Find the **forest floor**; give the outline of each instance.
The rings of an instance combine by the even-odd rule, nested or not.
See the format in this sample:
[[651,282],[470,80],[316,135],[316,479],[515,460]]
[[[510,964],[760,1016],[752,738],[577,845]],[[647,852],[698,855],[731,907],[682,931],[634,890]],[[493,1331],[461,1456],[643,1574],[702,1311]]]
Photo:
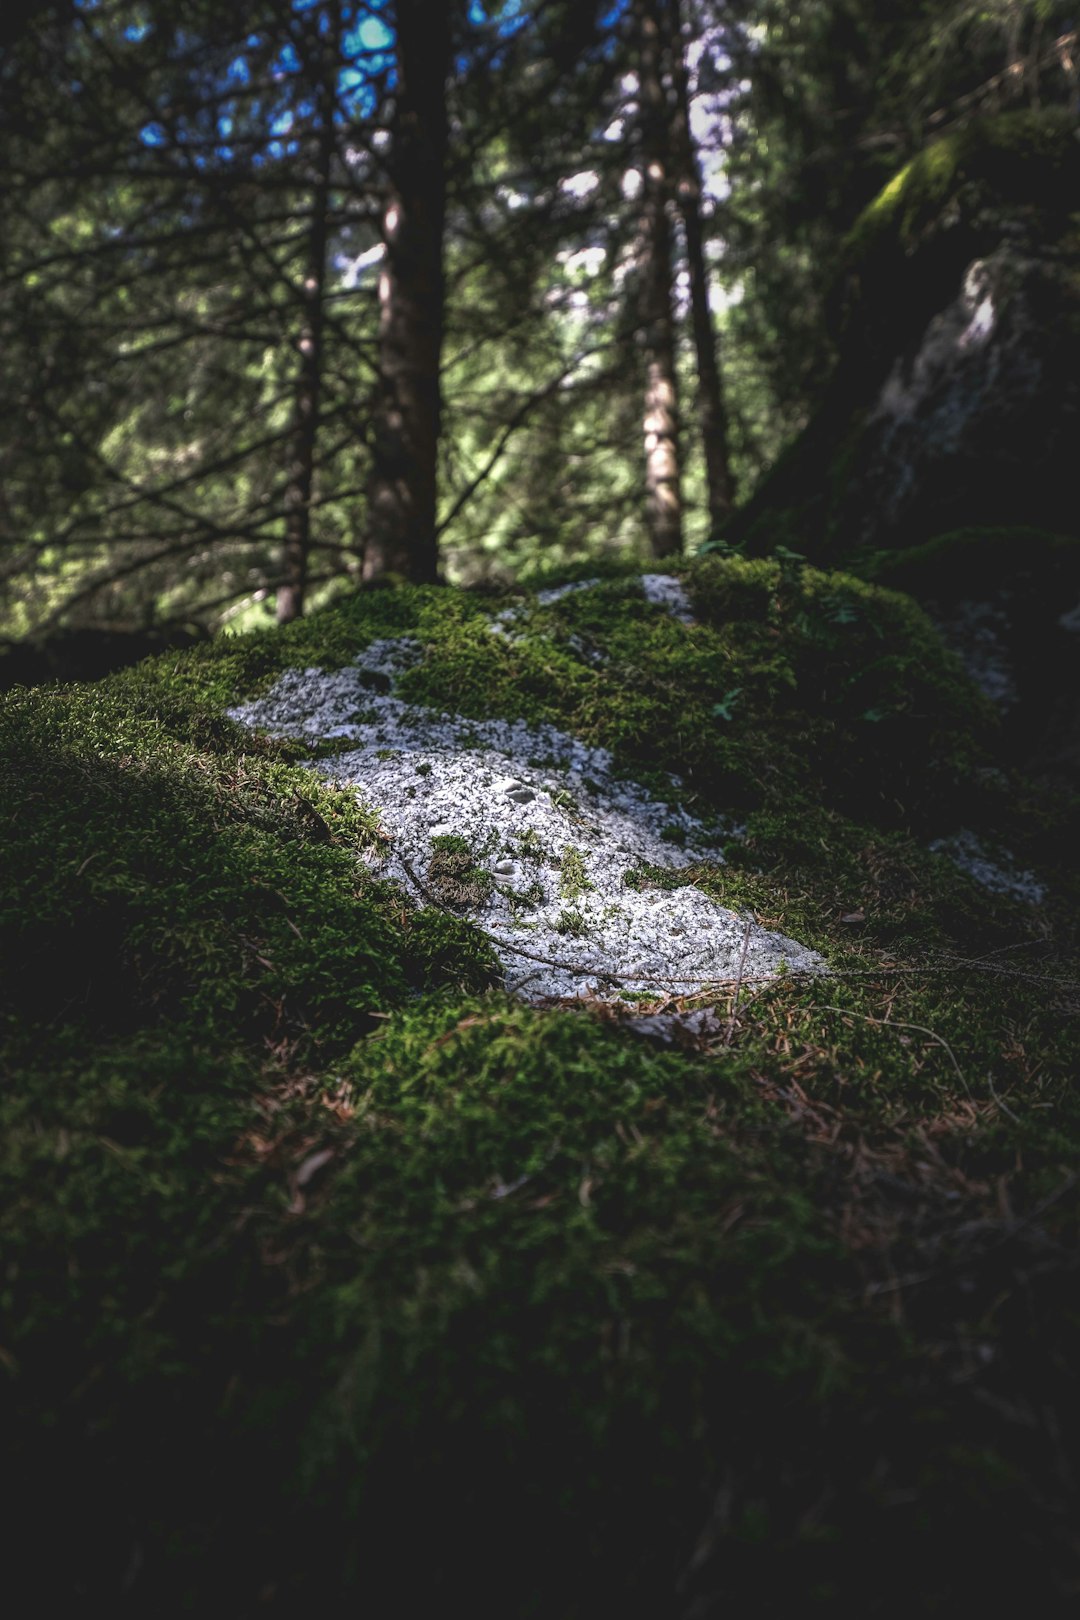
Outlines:
[[[1077,1011],[1074,801],[1018,779],[997,750],[995,718],[909,598],[797,565],[710,558],[681,570],[689,617],[617,574],[574,592],[496,598],[436,589],[369,592],[287,629],[166,656],[96,684],[12,692],[0,708],[9,880],[2,904],[3,1417],[21,1490],[10,1528],[47,1608],[106,1602],[119,1613],[262,1615],[316,1602],[331,1613],[403,1614],[452,1599],[483,1615],[720,1615],[972,1613],[1010,1601],[1046,1616],[1073,1612],[1080,1581]],[[394,806],[347,766],[370,715],[274,737],[229,718],[258,719],[290,670],[355,671],[371,648],[406,639],[414,650],[374,696],[420,715],[573,738],[584,781],[663,807],[670,861],[625,847],[622,889],[662,907],[670,897],[740,919],[729,967],[692,984],[545,983],[535,1006],[506,993],[492,889],[506,877],[500,921],[529,922],[522,861],[432,820],[419,888],[393,867]],[[559,826],[531,906],[578,912],[583,931],[556,937],[591,950],[595,846]],[[748,973],[740,945],[757,928],[815,953],[814,972]],[[988,888],[944,853],[959,840],[990,872],[1034,879]],[[546,765],[525,759],[511,780],[538,792]]]

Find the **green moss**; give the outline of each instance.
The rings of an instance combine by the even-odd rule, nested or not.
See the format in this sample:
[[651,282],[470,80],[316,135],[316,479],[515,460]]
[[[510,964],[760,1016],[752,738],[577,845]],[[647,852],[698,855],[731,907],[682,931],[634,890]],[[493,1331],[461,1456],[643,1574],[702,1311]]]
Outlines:
[[[542,630],[524,616],[516,641],[490,636],[485,617],[457,619],[427,643],[427,656],[402,681],[404,695],[478,717],[500,716],[550,722],[613,752],[619,765],[670,797],[669,771],[683,776],[701,807],[741,809],[801,796],[820,799],[855,816],[905,815],[934,817],[980,756],[980,740],[992,727],[991,717],[941,646],[931,626],[907,599],[844,576],[822,574],[798,565],[708,557],[686,572],[700,624],[690,631],[648,603],[631,583],[607,583],[543,609]],[[603,647],[603,662],[592,663],[579,654],[581,643]],[[717,713],[718,697],[739,689],[730,714]]]
[[517,840],[516,852],[524,859],[531,861],[540,861],[545,859],[545,854],[540,838],[533,828],[526,828],[520,835]]
[[846,239],[845,250],[849,259],[856,259],[872,250],[886,235],[910,248],[919,229],[939,210],[956,186],[964,159],[972,148],[972,134],[970,129],[938,139],[931,143],[889,181],[864,211]]
[[589,879],[582,854],[570,845],[564,849],[560,865],[559,892],[562,899],[575,900],[595,887]]
[[974,581],[980,592],[990,593],[1003,587],[1015,589],[1031,575],[1040,590],[1056,601],[1066,591],[1080,587],[1080,539],[1027,527],[969,527],[939,535],[924,543],[898,552],[877,553],[860,559],[860,570],[877,580],[927,598],[947,601],[972,595]]
[[408,954],[413,976],[417,981],[429,986],[451,986],[465,992],[473,992],[491,985],[500,978],[500,969],[491,944],[487,937],[465,921],[436,908],[428,907],[412,914],[409,921],[408,938]]
[[1015,203],[1029,210],[1034,204],[1065,220],[1074,204],[1080,162],[1074,137],[1075,121],[1064,108],[1051,108],[1041,112],[1022,111],[977,120],[930,143],[886,185],[857,221],[845,243],[845,258],[854,267],[888,243],[908,254],[915,250],[926,228],[938,219],[944,206],[963,187],[970,187],[999,206]]
[[[700,623],[691,633],[645,600],[633,580],[617,579],[524,615],[514,641],[490,635],[490,603],[458,593],[414,588],[359,596],[276,634],[253,635],[153,661],[106,684],[116,703],[154,710],[166,731],[178,739],[241,737],[213,713],[231,701],[264,690],[282,669],[298,664],[336,668],[381,636],[412,635],[422,646],[424,657],[401,681],[402,696],[473,716],[549,721],[613,752],[621,766],[665,789],[665,771],[678,771],[703,800],[725,808],[760,804],[801,791],[873,816],[898,800],[907,814],[926,814],[976,757],[990,720],[920,614],[907,600],[844,576],[820,574],[801,565],[712,556],[686,571]],[[277,745],[276,758],[296,761],[307,751],[296,743]],[[730,717],[717,711],[720,698],[738,689]],[[602,663],[582,657],[582,646],[602,649]],[[930,768],[909,774],[914,754]]]
[[587,936],[589,930],[588,923],[577,906],[572,906],[561,909],[554,923],[555,930],[561,935],[574,938],[579,938]]
[[[425,1611],[448,1591],[466,1593],[477,1614],[664,1613],[705,1527],[718,1547],[709,1590],[740,1613],[749,1589],[774,1613],[794,1613],[827,1586],[832,1614],[864,1613],[868,1582],[888,1567],[901,1613],[1016,1588],[1049,1615],[1062,1560],[1044,1525],[1068,1520],[1069,1492],[1049,1465],[1074,1413],[1076,1198],[1068,1179],[1080,1141],[1072,880],[1064,869],[1043,912],[991,899],[922,846],[925,828],[962,812],[1046,838],[1036,813],[980,775],[986,714],[920,613],[900,594],[800,565],[715,558],[686,570],[698,624],[679,626],[619,580],[522,617],[520,644],[490,636],[485,605],[438,590],[373,593],[284,633],[161,660],[93,687],[16,694],[0,707],[7,847],[0,930],[5,1048],[0,1128],[4,1436],[20,1490],[7,1527],[58,1613],[75,1593],[115,1593],[139,1547],[137,1605],[165,1617],[224,1601],[238,1615],[280,1602]],[[485,993],[496,966],[486,936],[440,907],[415,910],[362,859],[382,838],[376,814],[298,768],[303,746],[271,743],[224,721],[222,708],[291,663],[340,663],[381,635],[420,641],[410,692],[474,715],[520,715],[565,726],[671,796],[670,769],[698,814],[741,806],[745,827],[722,865],[640,872],[639,883],[697,882],[722,903],[827,951],[833,973],[714,993],[713,1021],[681,1051],[640,1006],[648,1041],[624,1032],[611,1009],[540,1011]],[[432,842],[447,881],[471,883],[486,854],[450,836]],[[567,916],[588,880],[571,846],[559,863]],[[1048,1430],[997,1419],[1036,1387]],[[515,852],[534,862],[557,856],[524,834]]]
[[464,837],[454,834],[442,834],[431,838],[431,846],[433,851],[438,854],[465,856],[471,856],[471,848],[468,842]]
[[[148,1042],[55,1067],[47,1087],[19,1075],[25,1122],[5,1116],[5,1256],[24,1411],[47,1400],[62,1446],[15,1452],[26,1492],[46,1480],[54,1508],[87,1482],[69,1434],[91,1424],[104,1435],[118,1483],[85,1492],[79,1524],[106,1543],[117,1508],[140,1526],[164,1608],[199,1595],[207,1567],[232,1580],[250,1559],[307,1593],[425,1592],[425,1581],[457,1584],[492,1536],[524,1583],[520,1613],[554,1602],[572,1573],[586,1609],[603,1594],[656,1611],[689,1528],[705,1521],[718,1483],[732,1480],[757,1503],[752,1523],[728,1522],[720,1545],[740,1564],[764,1534],[755,1581],[793,1599],[823,1566],[788,1525],[827,1484],[826,1565],[851,1614],[865,1590],[862,1537],[932,1591],[937,1561],[989,1525],[1034,1526],[1034,1509],[989,1485],[1000,1472],[1023,1479],[1023,1448],[993,1447],[981,1473],[962,1445],[970,1415],[934,1406],[942,1323],[923,1354],[896,1322],[863,1306],[867,1287],[918,1261],[903,1202],[875,1204],[872,1177],[939,1173],[968,1213],[974,1186],[1030,1155],[1030,1200],[1056,1190],[1055,1151],[1025,1123],[976,1138],[945,1042],[962,1058],[976,1102],[989,1105],[985,1076],[1024,1114],[1063,1097],[1061,1035],[1028,1025],[1002,1060],[1012,984],[977,992],[895,985],[779,985],[743,1020],[737,1045],[697,1057],[658,1050],[578,1013],[538,1013],[502,998],[433,1001],[398,1014],[333,1068],[332,1110],[275,1097],[249,1137],[252,1070],[240,1060],[170,1058]],[[1009,1323],[986,1313],[1009,1274],[1006,1254],[969,1289],[959,1332],[1013,1354]],[[872,1492],[883,1471],[924,1509],[916,1522],[854,1511],[848,1493]],[[1072,1328],[1040,1306],[1040,1390],[1057,1400],[1056,1357],[1068,1367]],[[891,1270],[880,1275],[849,1240],[869,1218],[892,1221]],[[802,1115],[779,1100],[794,1082],[816,1122],[845,1121],[834,1149],[808,1146]],[[864,1169],[851,1205],[838,1201],[848,1141]],[[1020,1098],[1025,1042],[1045,1064],[1038,1089]],[[199,1503],[184,1503],[178,1475],[202,1458]],[[400,1557],[418,1521],[428,1533],[423,1568]],[[155,1416],[150,1435],[121,1420],[130,1405]],[[937,1263],[947,1278],[963,1255],[938,1239]],[[330,1155],[329,1168],[297,1182],[315,1152]],[[482,1612],[493,1612],[495,1590],[473,1587]],[[787,1548],[782,1581],[772,1568],[778,1543]],[[963,1482],[983,1481],[971,1505]]]
[[200,747],[178,740],[152,714],[125,703],[123,689],[40,691],[8,699],[0,713],[0,772],[12,830],[0,925],[3,958],[11,965],[0,991],[7,1019],[70,1019],[101,1031],[147,1027],[163,1018],[184,1017],[207,1035],[257,1028],[280,1039],[331,1042],[362,1026],[370,1011],[401,1000],[406,988],[394,901],[366,875],[359,855],[374,840],[377,822],[352,796],[320,787],[309,773],[275,759],[273,749],[241,752],[230,727]]

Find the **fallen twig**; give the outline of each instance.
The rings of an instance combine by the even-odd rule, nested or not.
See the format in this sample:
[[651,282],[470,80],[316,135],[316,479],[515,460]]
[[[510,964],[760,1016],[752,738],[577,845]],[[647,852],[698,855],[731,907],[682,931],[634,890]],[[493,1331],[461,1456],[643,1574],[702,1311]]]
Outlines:
[[752,924],[752,920],[748,918],[746,924],[740,961],[736,981],[732,1009],[724,1041],[725,1047],[730,1047],[733,1040],[740,1001],[743,978],[748,951]]

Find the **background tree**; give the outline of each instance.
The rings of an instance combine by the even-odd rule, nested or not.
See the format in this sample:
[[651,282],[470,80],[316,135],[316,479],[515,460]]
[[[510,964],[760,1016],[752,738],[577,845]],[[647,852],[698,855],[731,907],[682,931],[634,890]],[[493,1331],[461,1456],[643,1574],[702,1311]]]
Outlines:
[[677,203],[684,230],[697,389],[698,422],[706,468],[710,533],[718,533],[730,514],[735,496],[724,394],[710,294],[710,277],[702,216],[703,176],[691,126],[691,101],[687,55],[688,39],[684,26],[682,0],[668,0],[660,15],[666,24],[666,40],[672,84],[671,114]]
[[636,28],[641,192],[642,201],[638,272],[641,290],[641,328],[645,375],[644,403],[645,497],[649,537],[654,556],[663,557],[682,550],[682,501],[679,458],[679,411],[671,231],[669,205],[673,190],[674,164],[673,119],[664,84],[664,38],[661,0],[635,0],[634,19]]
[[338,85],[342,55],[342,18],[340,5],[332,4],[324,15],[329,23],[325,32],[313,24],[312,13],[300,16],[304,42],[299,58],[301,75],[309,82],[315,129],[314,163],[304,271],[299,293],[302,308],[296,367],[296,385],[288,483],[284,493],[285,533],[283,560],[284,579],[277,591],[277,621],[287,622],[302,613],[310,561],[311,539],[311,510],[323,388],[325,321],[333,164],[337,153]]
[[441,371],[445,293],[443,264],[449,131],[447,97],[454,6],[428,6],[421,0],[396,0],[394,11],[395,88],[383,226],[385,257],[379,276],[380,325],[372,473],[370,482],[364,574],[367,581],[389,574],[424,582],[437,576],[436,513],[437,462],[441,425]]

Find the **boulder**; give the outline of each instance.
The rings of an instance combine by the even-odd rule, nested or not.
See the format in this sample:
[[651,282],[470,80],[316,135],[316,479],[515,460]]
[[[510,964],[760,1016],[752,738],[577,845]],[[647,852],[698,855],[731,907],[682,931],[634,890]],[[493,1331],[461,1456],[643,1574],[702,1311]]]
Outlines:
[[731,538],[753,554],[783,544],[820,564],[841,565],[914,591],[930,609],[975,678],[1034,746],[1034,755],[1054,768],[1075,769],[1074,714],[1061,715],[1054,694],[1080,684],[1080,644],[1067,619],[1080,600],[1080,527],[1075,487],[1075,457],[1080,419],[1080,134],[1071,115],[1055,109],[989,119],[942,137],[892,179],[850,232],[831,307],[840,362],[821,409],[732,525]]

